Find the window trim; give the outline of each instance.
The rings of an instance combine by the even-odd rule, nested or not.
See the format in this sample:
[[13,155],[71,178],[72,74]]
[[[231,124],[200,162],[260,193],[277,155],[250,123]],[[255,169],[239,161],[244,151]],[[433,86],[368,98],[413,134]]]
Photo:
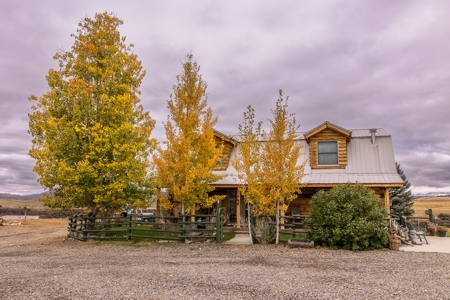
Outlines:
[[[317,158],[317,166],[320,167],[335,166],[339,166],[339,141],[337,140],[319,140],[321,141],[317,141],[317,154],[316,152]],[[336,144],[336,152],[333,152],[319,153],[319,143],[321,143],[322,142],[335,142]],[[320,164],[319,161],[319,154],[336,154],[337,162],[336,164]]]

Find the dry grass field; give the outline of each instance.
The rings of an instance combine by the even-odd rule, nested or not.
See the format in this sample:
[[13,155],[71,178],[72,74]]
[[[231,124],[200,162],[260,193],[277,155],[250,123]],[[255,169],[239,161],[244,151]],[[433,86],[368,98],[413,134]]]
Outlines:
[[15,208],[22,208],[26,206],[27,208],[34,209],[43,209],[45,208],[42,203],[36,199],[28,200],[8,200],[0,199],[0,204],[2,207]]
[[419,217],[427,217],[424,210],[431,209],[436,217],[439,213],[450,213],[450,197],[421,197],[416,199],[415,198],[413,209],[416,211],[414,216]]
[[[420,197],[415,200],[413,208],[415,211],[415,217],[427,217],[424,211],[431,208],[436,216],[440,213],[450,213],[450,197]],[[33,209],[45,209],[42,203],[36,199],[30,200],[8,200],[0,199],[0,204],[2,207],[15,208],[20,208],[27,207]]]

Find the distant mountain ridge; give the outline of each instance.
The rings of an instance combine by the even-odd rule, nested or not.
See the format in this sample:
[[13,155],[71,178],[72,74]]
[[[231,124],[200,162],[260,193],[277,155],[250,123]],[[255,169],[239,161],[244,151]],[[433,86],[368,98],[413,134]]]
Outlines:
[[427,193],[414,193],[414,196],[418,197],[422,197],[426,196],[431,197],[429,196],[436,197],[441,197],[450,196],[450,192],[431,192]]
[[25,195],[21,195],[5,193],[0,193],[0,199],[7,200],[30,200],[34,199],[41,198],[42,194],[41,193],[37,194]]
[[[28,200],[40,198],[42,197],[42,193],[37,194],[23,195],[4,193],[0,193],[0,199],[7,200]],[[428,193],[414,193],[412,194],[416,197],[426,197],[424,196],[433,197],[441,197],[450,196],[450,192],[430,192]]]

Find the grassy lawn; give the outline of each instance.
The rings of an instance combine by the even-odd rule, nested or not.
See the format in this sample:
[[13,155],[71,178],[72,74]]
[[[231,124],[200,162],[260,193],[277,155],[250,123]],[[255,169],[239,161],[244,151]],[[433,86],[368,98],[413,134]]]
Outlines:
[[[134,237],[136,238],[133,240],[156,240],[159,238],[163,239],[168,237],[171,238],[175,238],[181,235],[177,232],[170,232],[152,231],[154,225],[143,225],[139,226],[133,226],[131,230],[132,238],[132,242]],[[110,237],[116,237],[125,239],[128,234],[128,226],[113,226],[106,230],[113,231],[106,236]],[[224,232],[223,242],[229,240],[235,237],[236,233],[234,232]],[[149,239],[143,238],[139,239],[138,236],[154,237],[154,239]],[[207,235],[212,235],[214,231],[208,231],[204,233]],[[170,230],[176,231],[178,228],[173,228]]]
[[225,241],[230,240],[235,237],[236,233],[234,232],[224,232],[223,236],[224,234],[223,241]]

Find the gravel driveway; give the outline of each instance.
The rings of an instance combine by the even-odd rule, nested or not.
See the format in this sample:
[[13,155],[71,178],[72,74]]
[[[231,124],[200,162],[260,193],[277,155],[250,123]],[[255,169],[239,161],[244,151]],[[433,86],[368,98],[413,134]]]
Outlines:
[[233,245],[154,243],[125,244],[67,241],[55,237],[36,243],[0,248],[0,299],[236,299],[450,299],[450,254],[397,252],[389,251],[352,252],[348,251],[333,251],[325,249],[289,249],[283,246],[263,245],[237,246]]

